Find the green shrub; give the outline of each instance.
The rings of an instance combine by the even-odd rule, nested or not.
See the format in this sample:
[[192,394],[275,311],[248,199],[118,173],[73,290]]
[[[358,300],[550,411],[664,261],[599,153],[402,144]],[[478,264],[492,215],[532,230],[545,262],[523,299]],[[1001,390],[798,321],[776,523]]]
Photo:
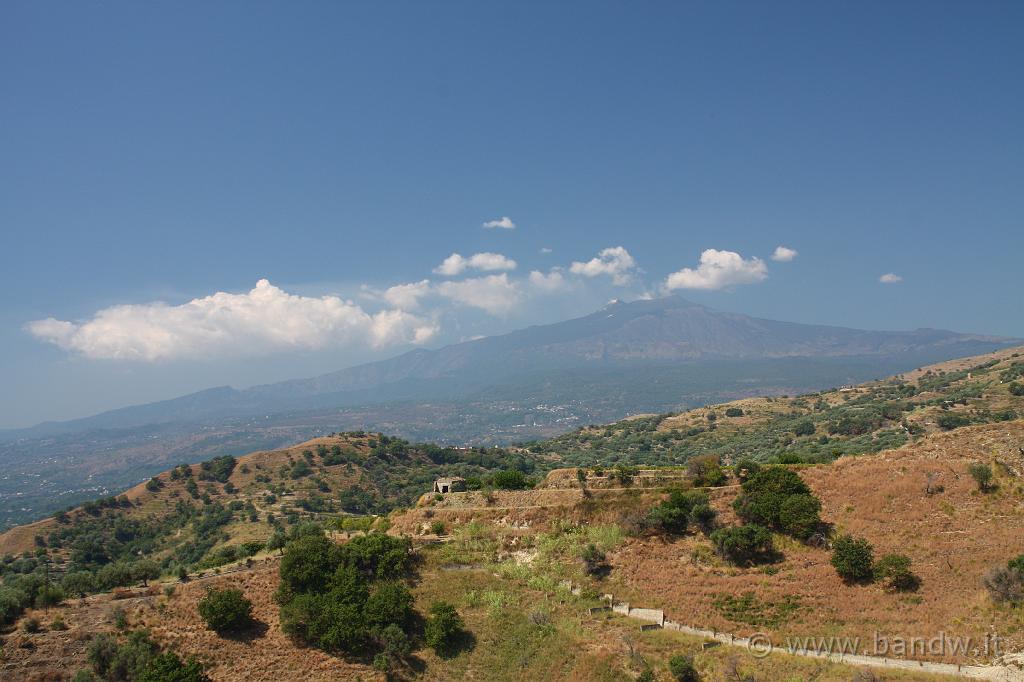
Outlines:
[[708,498],[705,493],[698,491],[684,491],[676,490],[671,492],[668,499],[649,511],[644,521],[644,526],[670,534],[681,534],[686,532],[695,507],[708,505]]
[[836,540],[833,547],[831,562],[837,572],[843,580],[849,583],[869,581],[873,576],[873,547],[867,540],[854,538],[849,535],[844,535]]
[[817,530],[821,524],[820,516],[821,504],[817,498],[808,494],[798,494],[787,497],[782,503],[779,514],[779,527],[783,532],[801,540],[808,540]]
[[920,583],[919,578],[911,571],[911,559],[905,555],[895,554],[888,554],[878,560],[874,566],[874,579],[885,581],[888,587],[896,591],[912,591],[917,589]]
[[731,562],[740,565],[758,563],[767,559],[774,549],[771,533],[767,528],[753,524],[748,524],[744,526],[721,528],[713,532],[710,537],[718,553]]
[[795,436],[809,436],[814,434],[816,429],[814,423],[809,419],[804,419],[799,421],[794,425],[793,432]]
[[148,664],[137,682],[211,682],[209,677],[203,672],[203,668],[200,662],[193,658],[183,662],[174,652],[166,652],[156,656]]
[[1017,382],[1013,382],[1008,386],[1010,394],[1019,397],[1024,395],[1024,383]]
[[248,627],[251,623],[252,604],[239,589],[209,589],[206,594],[198,603],[198,612],[209,628],[220,634],[238,632]]
[[521,471],[515,470],[505,470],[497,472],[493,476],[491,482],[494,487],[498,489],[509,490],[515,490],[524,489],[530,487],[526,477]]
[[937,425],[944,430],[951,430],[972,424],[971,419],[967,416],[962,414],[950,412],[946,412],[939,416],[936,421]]
[[453,605],[443,602],[434,602],[430,608],[430,616],[425,625],[424,636],[426,644],[440,653],[444,652],[452,648],[461,632],[463,627],[463,620]]
[[744,413],[742,409],[737,407],[731,407],[726,409],[725,413],[726,417],[741,417]]
[[687,655],[673,655],[668,662],[669,671],[673,678],[678,682],[700,682],[700,676],[697,670],[692,657]]
[[741,484],[744,492],[734,501],[734,508],[738,516],[746,522],[777,529],[781,532],[793,535],[800,539],[808,539],[820,523],[820,503],[795,471],[779,467],[771,467],[760,471]]
[[980,491],[987,492],[990,488],[993,475],[993,471],[990,465],[982,463],[973,463],[968,467],[968,471],[977,484]]
[[364,617],[367,627],[381,629],[393,624],[402,627],[407,626],[412,618],[414,599],[406,586],[397,582],[386,582],[379,585],[366,601],[364,609]]
[[714,455],[704,455],[691,458],[687,463],[688,473],[693,477],[695,486],[702,487],[710,487],[723,485],[726,480],[726,476],[720,464],[719,458]]

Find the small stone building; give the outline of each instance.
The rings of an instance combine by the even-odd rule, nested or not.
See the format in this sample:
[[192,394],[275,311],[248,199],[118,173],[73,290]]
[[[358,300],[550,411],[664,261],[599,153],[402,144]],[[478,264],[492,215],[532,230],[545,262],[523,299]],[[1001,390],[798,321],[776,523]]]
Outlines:
[[442,477],[435,480],[433,492],[438,493],[444,493],[466,491],[465,479],[458,477]]

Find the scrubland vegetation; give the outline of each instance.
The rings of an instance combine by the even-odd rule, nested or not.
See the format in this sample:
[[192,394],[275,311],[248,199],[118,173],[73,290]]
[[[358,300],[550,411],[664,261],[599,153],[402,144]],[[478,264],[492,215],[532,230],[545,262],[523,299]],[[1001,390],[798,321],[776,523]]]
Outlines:
[[[1013,391],[1024,364],[1011,356],[1003,361],[921,372],[864,387],[790,399],[759,399],[676,415],[636,418],[519,449],[460,449],[418,445],[372,433],[339,434],[282,450],[179,466],[129,491],[58,513],[52,519],[0,536],[0,625],[25,645],[0,650],[31,658],[31,644],[57,633],[84,631],[76,610],[107,600],[132,606],[110,611],[110,628],[81,647],[79,680],[232,679],[230,669],[206,650],[254,646],[274,664],[245,672],[251,679],[286,679],[296,649],[320,663],[311,680],[345,676],[438,677],[636,679],[775,679],[810,674],[802,661],[753,660],[733,652],[704,651],[698,639],[670,633],[640,633],[619,616],[586,614],[607,594],[697,625],[743,634],[759,629],[776,635],[893,630],[910,621],[940,628],[950,622],[972,634],[995,624],[1015,643],[1024,629],[1024,525],[1016,508],[1024,497],[1021,420],[1002,420],[1024,404]],[[443,495],[428,492],[436,475],[463,476],[468,492]],[[814,672],[817,679],[851,679],[851,670],[836,666]],[[194,621],[203,634],[194,641],[178,633]],[[588,463],[575,469],[544,473],[571,460]]]

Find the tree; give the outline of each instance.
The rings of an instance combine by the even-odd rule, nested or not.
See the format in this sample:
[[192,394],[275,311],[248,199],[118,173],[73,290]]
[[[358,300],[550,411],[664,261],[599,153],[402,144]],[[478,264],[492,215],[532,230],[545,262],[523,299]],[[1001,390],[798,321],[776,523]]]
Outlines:
[[131,580],[141,582],[144,586],[148,585],[148,581],[158,578],[160,574],[160,566],[153,561],[148,559],[142,559],[131,564],[130,568]]
[[306,535],[293,540],[286,545],[280,565],[280,577],[283,585],[294,593],[305,592],[321,592],[334,571],[335,565],[332,561],[331,553],[334,546],[322,533],[314,535]]
[[433,603],[430,609],[430,616],[426,623],[424,633],[426,644],[440,653],[451,648],[463,627],[463,622],[455,607],[448,603],[439,601]]
[[390,625],[405,627],[412,619],[414,599],[406,586],[398,582],[387,582],[380,585],[366,601],[364,609],[364,616],[368,627],[373,628],[383,629]]
[[761,470],[760,464],[750,459],[745,459],[735,463],[733,468],[736,476],[742,483],[755,475]]
[[411,652],[411,643],[407,634],[397,625],[392,624],[382,629],[374,638],[381,651],[374,658],[374,667],[384,672],[390,671],[401,665]]
[[802,539],[810,537],[819,524],[820,503],[796,472],[782,467],[768,467],[749,477],[742,485],[743,493],[734,501],[734,508],[738,516],[746,522],[776,529]]
[[1018,604],[1024,602],[1024,573],[1012,562],[1006,567],[997,567],[991,570],[983,579],[983,583],[995,602],[1008,602],[1012,604]]
[[688,472],[694,479],[694,485],[700,487],[720,486],[725,482],[726,478],[725,474],[721,467],[719,457],[715,455],[704,455],[691,458],[687,463]]
[[870,581],[873,576],[873,547],[867,540],[845,535],[837,539],[833,547],[831,562],[839,575],[845,582],[850,583]]
[[278,530],[271,535],[266,544],[267,550],[271,551],[278,550],[283,554],[284,549],[286,542],[286,536],[282,531]]
[[697,670],[692,657],[682,654],[673,656],[669,659],[668,666],[669,670],[674,680],[678,682],[700,682],[700,676]]
[[75,571],[65,575],[61,582],[62,586],[67,594],[77,595],[83,597],[96,590],[96,583],[93,574],[87,571]]
[[242,631],[251,624],[252,603],[237,589],[209,589],[204,597],[198,602],[198,612],[209,628],[220,634],[232,633]]
[[705,533],[710,533],[714,530],[717,513],[708,503],[700,502],[692,507],[689,517],[689,522],[700,529]]
[[993,471],[990,465],[982,463],[973,463],[968,468],[968,472],[976,482],[980,491],[985,492],[989,491],[993,475]]
[[35,599],[35,604],[37,608],[47,609],[62,602],[64,598],[64,593],[60,586],[53,584],[45,584],[38,589]]
[[809,436],[814,434],[816,429],[814,423],[809,419],[802,419],[795,424],[793,431],[795,436]]
[[911,571],[911,559],[905,555],[897,554],[888,554],[879,559],[874,566],[874,576],[876,580],[884,580],[889,588],[896,591],[912,591],[918,588],[921,580]]
[[649,511],[644,524],[670,534],[681,534],[686,532],[694,507],[708,504],[708,498],[706,494],[700,491],[688,491],[674,490],[670,494],[668,499]]
[[719,554],[733,563],[742,565],[747,564],[757,563],[767,558],[774,549],[771,533],[767,528],[753,524],[749,524],[741,526],[718,529],[711,534],[710,538]]
[[497,472],[492,476],[492,484],[495,488],[507,490],[514,490],[523,489],[529,487],[527,480],[524,474],[517,470],[510,469]]
[[726,409],[725,413],[726,417],[738,417],[743,416],[744,413],[742,409],[737,407],[731,407]]
[[814,534],[822,523],[819,514],[821,507],[820,501],[812,495],[800,494],[786,497],[780,508],[779,515],[779,527],[785,533],[802,540],[806,540]]

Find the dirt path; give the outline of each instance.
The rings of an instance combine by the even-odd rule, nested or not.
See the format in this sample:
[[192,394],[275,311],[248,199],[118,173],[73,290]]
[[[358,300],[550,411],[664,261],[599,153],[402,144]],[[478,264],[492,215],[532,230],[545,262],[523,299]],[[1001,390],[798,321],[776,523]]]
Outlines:
[[[747,638],[728,633],[711,631],[673,623],[669,630],[713,640],[728,645],[746,649],[757,657],[762,658],[775,653],[819,659],[841,664],[904,670],[1002,682],[1021,682],[1024,678],[1024,668],[1006,665],[966,665],[928,662],[909,659],[897,659],[855,654],[826,653],[802,648],[774,645],[767,636],[759,634]],[[620,613],[620,615],[647,623],[651,622],[649,618],[637,617]]]

